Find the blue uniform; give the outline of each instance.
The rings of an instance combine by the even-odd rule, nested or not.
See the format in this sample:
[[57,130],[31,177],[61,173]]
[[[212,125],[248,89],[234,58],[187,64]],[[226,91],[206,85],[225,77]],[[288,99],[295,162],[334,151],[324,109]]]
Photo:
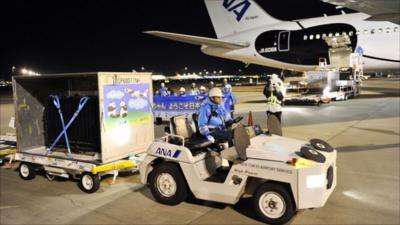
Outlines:
[[168,93],[168,89],[165,87],[162,88],[161,87],[159,91],[161,96],[168,96],[169,94]]
[[193,96],[196,95],[200,94],[200,92],[198,88],[193,88],[195,89],[192,89],[189,91],[189,95]]
[[198,94],[196,98],[199,100],[203,101],[207,99],[208,99],[208,94],[206,93],[200,93],[199,96]]
[[227,112],[230,113],[234,110],[234,106],[237,102],[236,96],[231,92],[223,92],[224,106]]
[[218,104],[213,103],[208,97],[202,104],[199,110],[198,124],[200,133],[204,136],[213,141],[230,141],[221,139],[231,139],[232,135],[230,134],[232,133],[228,128],[233,122],[231,117],[229,113],[227,113],[223,106]]

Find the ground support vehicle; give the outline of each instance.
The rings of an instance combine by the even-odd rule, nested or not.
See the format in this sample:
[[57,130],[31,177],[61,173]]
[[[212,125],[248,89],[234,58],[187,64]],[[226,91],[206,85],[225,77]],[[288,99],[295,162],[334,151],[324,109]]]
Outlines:
[[3,165],[5,162],[10,161],[14,158],[13,157],[16,152],[16,145],[15,136],[10,134],[5,134],[7,135],[0,135],[0,165]]
[[329,103],[332,101],[344,101],[350,98],[358,96],[360,93],[361,87],[361,83],[360,76],[355,73],[350,67],[346,69],[342,69],[342,71],[336,70],[332,70],[310,71],[306,72],[306,78],[305,80],[306,86],[298,91],[297,93],[291,93],[289,92],[285,98],[285,105],[318,105],[322,103]]
[[120,170],[136,171],[142,155],[154,139],[154,126],[151,108],[152,96],[152,82],[150,73],[95,72],[91,73],[62,74],[34,76],[13,76],[13,86],[17,150],[14,156],[15,160],[20,162],[19,171],[20,177],[25,180],[33,179],[39,171],[44,171],[48,179],[52,179],[56,176],[66,178],[71,177],[79,179],[79,188],[88,193],[94,193],[99,187],[101,177],[106,174],[114,174],[114,181]]
[[[268,135],[261,132],[255,132],[252,127],[246,128],[242,125],[237,125],[234,132],[234,138],[235,146],[228,148],[226,143],[221,146],[217,147],[206,139],[196,135],[197,131],[195,124],[183,117],[175,117],[171,119],[172,126],[170,134],[153,142],[139,168],[142,183],[148,184],[154,197],[158,202],[169,205],[176,205],[183,201],[192,194],[195,198],[229,204],[235,204],[245,195],[252,195],[254,208],[261,221],[272,224],[282,224],[290,220],[298,210],[311,208],[322,207],[332,193],[336,185],[336,151],[328,144],[321,140],[314,139],[308,142],[274,135]],[[224,158],[229,160],[231,166],[223,167],[221,162]],[[218,154],[213,153],[219,149],[224,149]]]

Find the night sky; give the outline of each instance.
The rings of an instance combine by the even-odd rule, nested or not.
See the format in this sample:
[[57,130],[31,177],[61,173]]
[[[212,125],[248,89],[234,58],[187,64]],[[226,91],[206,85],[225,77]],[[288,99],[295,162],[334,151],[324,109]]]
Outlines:
[[[66,0],[48,1],[14,0],[9,2],[4,1],[0,2],[1,46],[0,78],[10,78],[12,65],[18,68],[26,67],[43,74],[48,73],[78,72],[91,71],[130,71],[134,69],[139,70],[142,66],[147,70],[161,72],[167,75],[171,75],[187,66],[190,71],[198,72],[204,69],[213,70],[222,70],[226,73],[233,73],[241,69],[247,73],[257,73],[270,72],[271,70],[265,67],[251,65],[247,68],[241,63],[208,56],[201,53],[198,46],[184,44],[153,37],[142,33],[147,30],[159,30],[211,37],[216,37],[203,0],[140,0],[120,1],[84,0],[78,1]],[[340,13],[335,7],[317,0],[258,0],[257,2],[271,15],[282,20],[290,20],[320,16],[324,13],[330,15]]]

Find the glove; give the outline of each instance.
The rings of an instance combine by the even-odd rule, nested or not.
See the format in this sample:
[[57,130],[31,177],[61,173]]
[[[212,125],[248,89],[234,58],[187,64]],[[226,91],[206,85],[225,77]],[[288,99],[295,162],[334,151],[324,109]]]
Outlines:
[[231,125],[236,121],[230,120],[228,121],[226,121],[225,124],[227,127],[233,126]]
[[215,143],[215,140],[213,136],[209,135],[207,135],[206,138],[213,143]]

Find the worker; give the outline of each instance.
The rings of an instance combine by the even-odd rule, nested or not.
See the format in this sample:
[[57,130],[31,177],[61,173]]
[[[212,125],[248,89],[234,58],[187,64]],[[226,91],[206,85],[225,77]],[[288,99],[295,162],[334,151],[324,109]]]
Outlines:
[[223,87],[224,87],[229,84],[228,81],[227,77],[226,79],[225,77],[223,80]]
[[161,83],[161,87],[159,91],[161,96],[168,96],[169,94],[168,88],[164,86],[166,85],[163,83]]
[[207,89],[203,86],[200,86],[199,90],[200,92],[200,94],[205,95],[209,95],[207,93]]
[[222,105],[222,91],[218,88],[214,87],[209,92],[209,97],[202,104],[199,110],[198,125],[200,133],[209,140],[214,143],[221,143],[228,142],[232,147],[233,143],[232,138],[233,138],[231,126],[234,123],[229,113],[227,113]]
[[196,98],[201,101],[203,101],[208,98],[208,95],[207,90],[204,86],[200,86],[199,91],[199,96],[198,94]]
[[224,108],[225,108],[227,112],[231,114],[231,118],[235,117],[234,116],[234,111],[236,102],[237,104],[237,99],[233,92],[232,91],[232,87],[230,84],[226,84],[224,87],[223,92],[224,104]]
[[186,89],[183,87],[182,86],[179,90],[179,92],[178,96],[186,96]]
[[283,103],[285,96],[285,92],[286,94],[285,88],[283,85],[283,81],[276,74],[272,74],[272,75],[267,77],[266,84],[263,91],[264,94],[267,99],[267,117],[270,117],[271,115],[275,115],[281,124],[282,108]]
[[215,83],[212,81],[210,81],[209,84],[209,90],[210,90],[215,87]]
[[196,87],[196,83],[194,81],[191,85],[191,88],[189,92],[189,95],[193,96],[195,95],[199,95],[200,93],[199,89]]

